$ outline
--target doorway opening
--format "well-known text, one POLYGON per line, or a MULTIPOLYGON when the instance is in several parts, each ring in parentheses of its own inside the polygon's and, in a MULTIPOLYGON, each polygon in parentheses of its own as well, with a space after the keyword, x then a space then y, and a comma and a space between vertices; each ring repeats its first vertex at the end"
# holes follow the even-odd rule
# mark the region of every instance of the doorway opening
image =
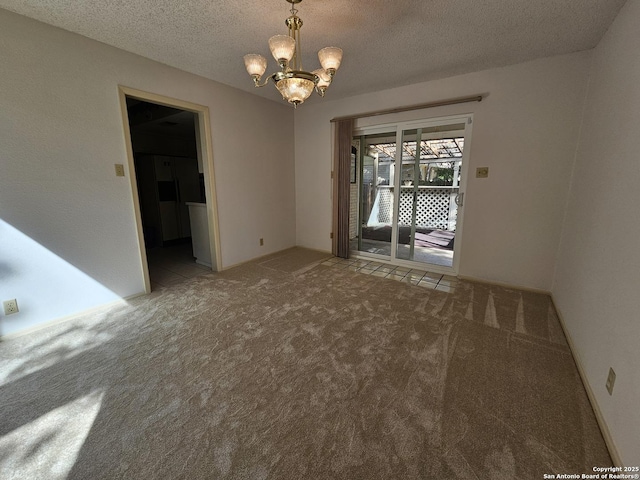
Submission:
POLYGON ((213 171, 208 142, 202 139, 209 135, 203 127, 208 126, 206 107, 201 110, 156 101, 121 91, 125 120, 132 185, 145 282, 146 293, 160 287, 165 287, 208 272, 218 269, 217 220, 215 213, 215 196, 212 191, 213 183, 211 179, 213 171))
POLYGON ((470 138, 471 116, 459 118, 436 119, 371 128, 356 132, 352 145, 352 174, 350 225, 350 249, 354 256, 373 257, 390 263, 439 272, 456 274, 462 222, 462 204, 468 156, 465 146, 470 138))

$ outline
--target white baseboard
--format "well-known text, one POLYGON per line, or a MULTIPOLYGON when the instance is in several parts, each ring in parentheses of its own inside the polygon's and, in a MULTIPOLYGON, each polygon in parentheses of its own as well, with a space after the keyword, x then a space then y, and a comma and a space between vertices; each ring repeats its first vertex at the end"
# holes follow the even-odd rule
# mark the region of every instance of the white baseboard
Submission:
POLYGON ((522 286, 501 282, 479 278, 463 275, 458 275, 457 277, 458 279, 472 282, 485 284, 494 285, 506 288, 525 291, 535 293, 547 295, 551 295, 551 291, 540 289, 522 286))
POLYGON ((552 301, 571 351, 583 384, 597 421, 609 452, 615 466, 623 468, 624 466, 622 460, 601 410, 591 387, 585 371, 579 354, 568 330, 562 314, 552 294, 551 295, 552 301))
POLYGON ((67 322, 71 321, 79 317, 100 311, 101 310, 124 303, 130 300, 146 294, 144 291, 130 296, 100 305, 72 314, 40 323, 24 329, 4 335, 0 335, 0 341, 6 341, 29 334, 67 322))

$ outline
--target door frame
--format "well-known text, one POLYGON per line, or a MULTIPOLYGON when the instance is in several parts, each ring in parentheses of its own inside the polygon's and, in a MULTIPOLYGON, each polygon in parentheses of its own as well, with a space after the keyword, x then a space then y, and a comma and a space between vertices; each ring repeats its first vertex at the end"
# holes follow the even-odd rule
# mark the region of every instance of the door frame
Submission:
POLYGON ((151 285, 143 231, 142 220, 129 121, 126 98, 129 97, 144 101, 192 112, 195 114, 195 128, 197 156, 202 159, 204 182, 207 202, 207 215, 212 265, 212 271, 218 271, 222 270, 219 226, 216 189, 214 170, 209 107, 128 87, 119 85, 118 92, 123 124, 124 135, 133 205, 140 256, 140 264, 143 276, 145 293, 151 293, 151 285))
MULTIPOLYGON (((358 252, 355 256, 415 269, 427 269, 434 272, 454 275, 458 275, 462 244, 462 235, 464 219, 464 207, 466 200, 467 181, 469 174, 469 165, 473 120, 473 113, 463 113, 454 115, 425 118, 417 120, 399 121, 385 124, 365 126, 354 129, 353 136, 364 136, 385 133, 396 133, 396 145, 402 145, 403 139, 402 135, 404 130, 409 130, 413 128, 430 127, 458 123, 464 123, 465 127, 464 132, 465 143, 461 159, 461 181, 459 185, 459 193, 463 197, 462 205, 458 206, 456 222, 456 232, 454 245, 453 264, 449 267, 401 259, 397 258, 398 227, 397 222, 399 210, 399 201, 394 201, 391 246, 390 257, 363 252, 358 252)), ((402 163, 401 158, 402 148, 396 148, 394 184, 394 191, 400 192, 401 175, 399 175, 397 170, 402 171, 402 163)), ((361 183, 362 174, 359 179, 361 183)), ((358 201, 361 202, 360 195, 358 201)))

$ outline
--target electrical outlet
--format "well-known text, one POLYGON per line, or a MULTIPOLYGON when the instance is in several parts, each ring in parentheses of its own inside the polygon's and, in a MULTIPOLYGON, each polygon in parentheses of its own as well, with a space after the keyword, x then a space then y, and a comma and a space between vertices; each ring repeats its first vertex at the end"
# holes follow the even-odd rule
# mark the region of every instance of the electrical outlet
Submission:
POLYGON ((124 164, 115 164, 115 170, 116 176, 123 177, 125 176, 124 164))
POLYGON ((6 315, 14 314, 19 312, 17 301, 16 299, 12 299, 12 300, 3 301, 4 313, 6 315))
POLYGON ((616 378, 616 376, 615 371, 611 368, 610 368, 606 383, 606 388, 609 394, 612 395, 613 390, 616 378))
POLYGON ((478 167, 476 170, 476 178, 488 178, 489 174, 489 167, 478 167))
POLYGON ((260 246, 263 246, 264 244, 264 239, 262 238, 260 238, 259 241, 260 246))

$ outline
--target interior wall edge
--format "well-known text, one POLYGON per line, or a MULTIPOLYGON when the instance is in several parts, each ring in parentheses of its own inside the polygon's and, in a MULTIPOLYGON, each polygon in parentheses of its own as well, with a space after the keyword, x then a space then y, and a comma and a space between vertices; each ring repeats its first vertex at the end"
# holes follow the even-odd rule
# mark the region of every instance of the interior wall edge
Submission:
POLYGON ((560 232, 560 236, 557 245, 551 279, 551 291, 555 290, 557 284, 558 268, 561 258, 561 250, 567 234, 567 225, 572 192, 574 191, 575 175, 580 153, 580 148, 583 138, 585 121, 587 114, 591 89, 591 84, 593 76, 594 60, 593 53, 595 48, 590 50, 591 54, 588 59, 589 66, 588 71, 588 76, 584 90, 582 110, 580 116, 580 123, 577 136, 567 191, 564 205, 562 210, 563 214, 560 232))
POLYGON ((625 468, 621 456, 616 445, 605 418, 600 408, 599 404, 589 381, 578 350, 572 338, 564 319, 563 315, 553 294, 554 293, 550 293, 551 299, 574 360, 591 406, 594 412, 599 427, 608 450, 615 466, 625 468))

